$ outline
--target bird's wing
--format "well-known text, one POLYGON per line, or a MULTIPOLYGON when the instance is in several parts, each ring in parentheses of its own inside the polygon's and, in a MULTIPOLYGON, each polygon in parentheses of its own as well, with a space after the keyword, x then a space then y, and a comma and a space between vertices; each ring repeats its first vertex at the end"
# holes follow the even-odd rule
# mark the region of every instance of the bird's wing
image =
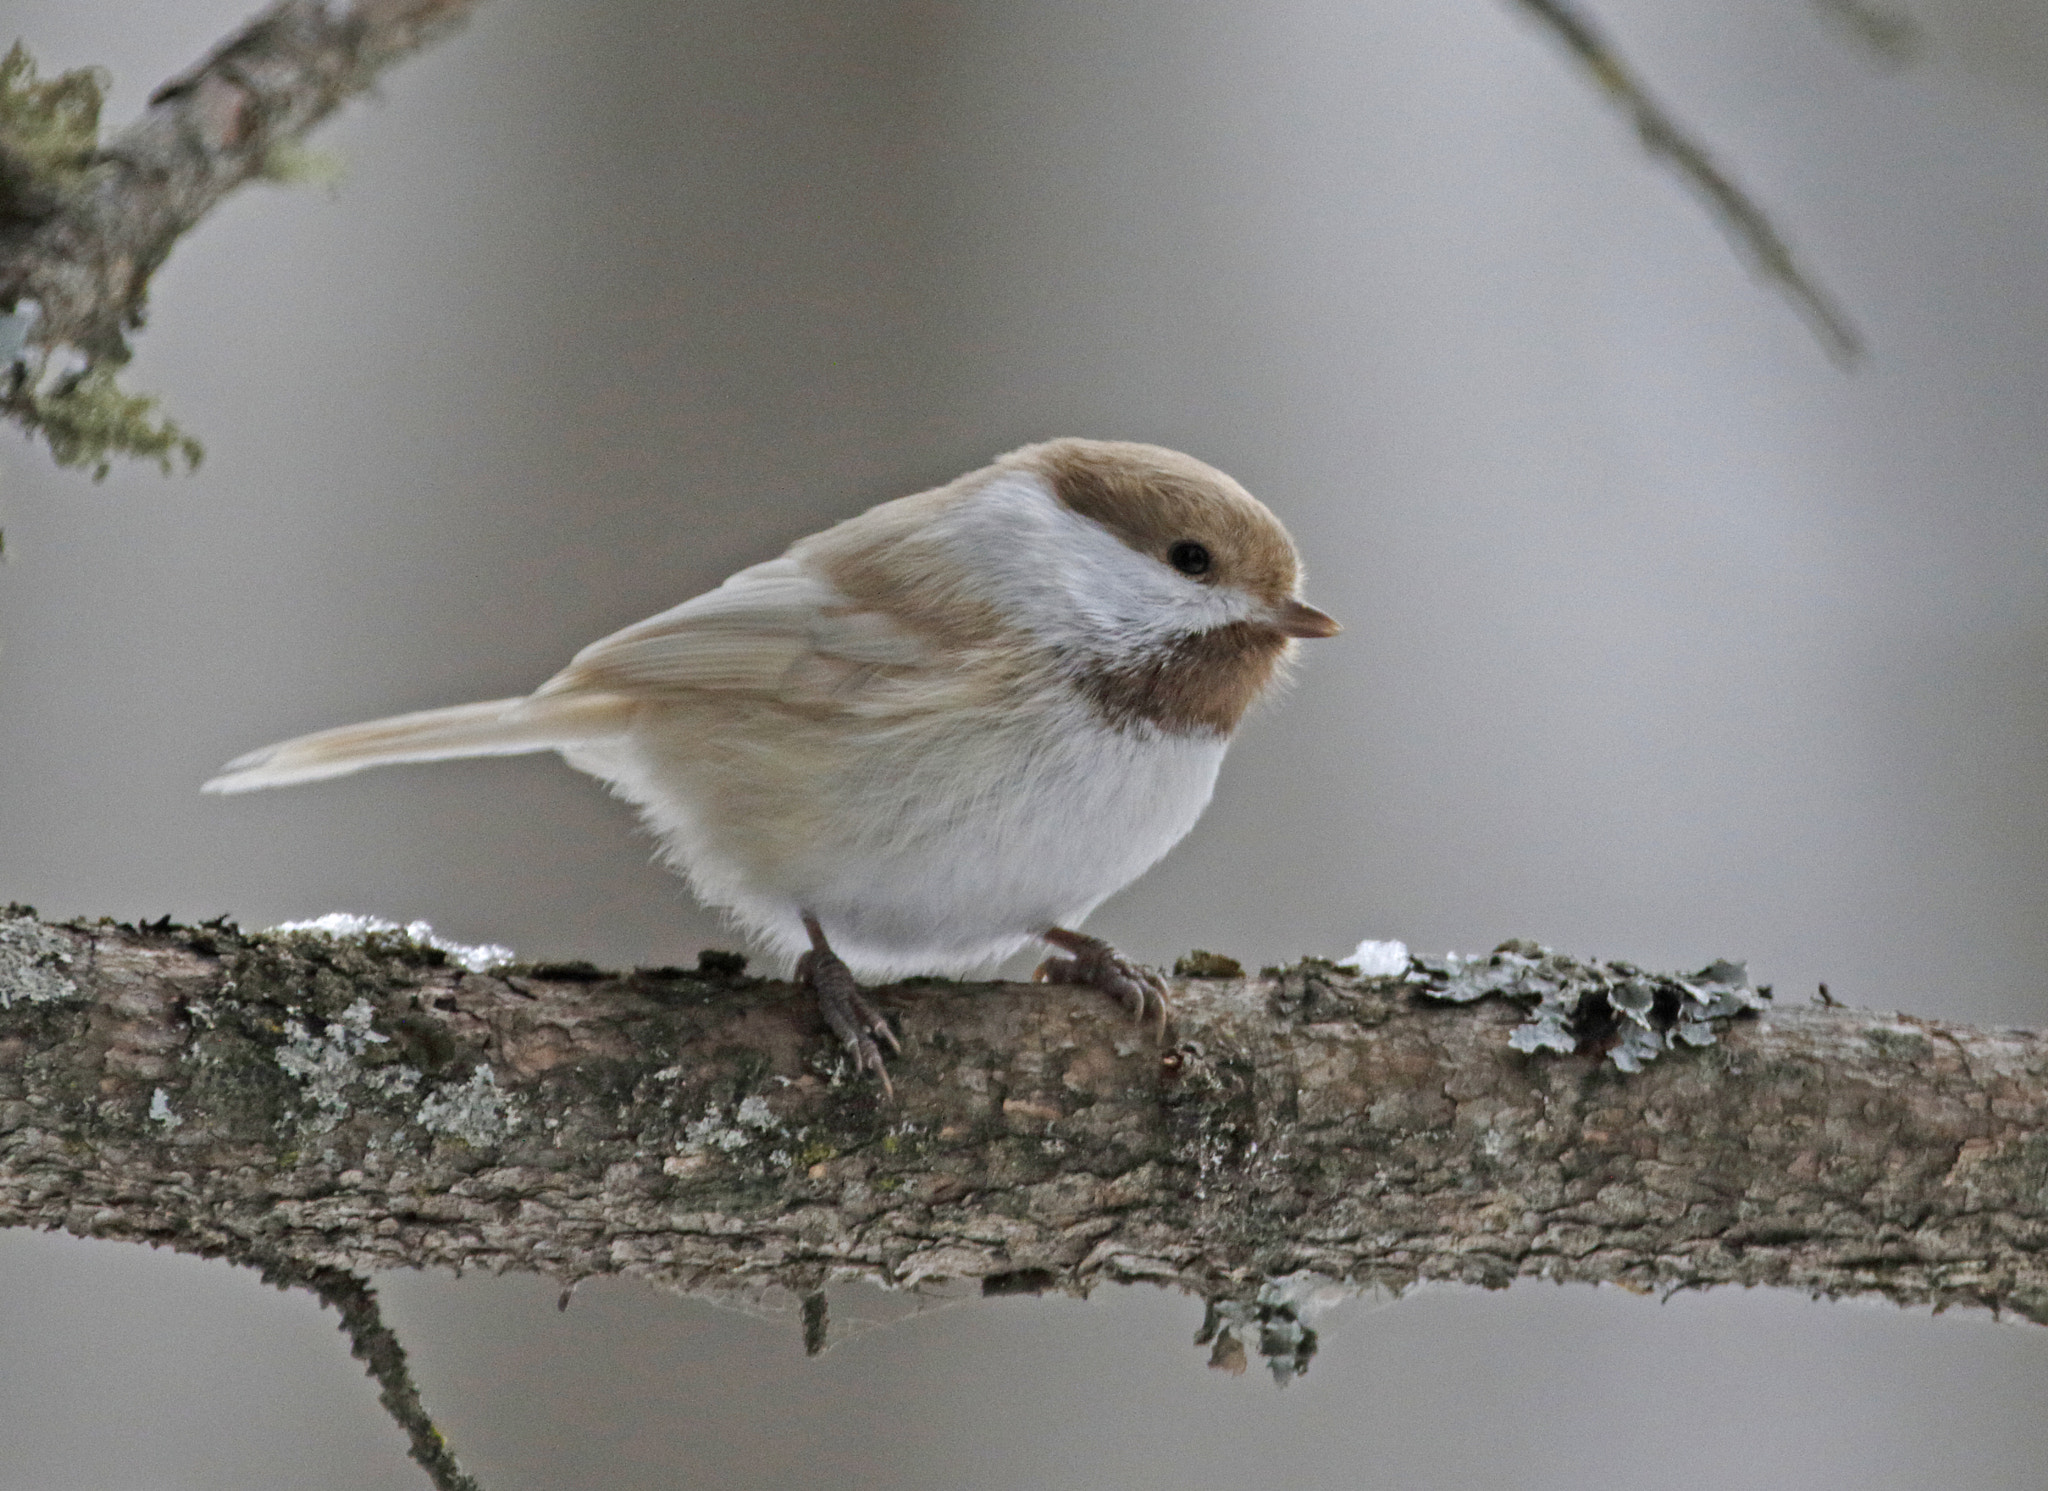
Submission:
POLYGON ((738 692, 796 702, 825 702, 883 670, 914 670, 932 661, 932 645, 880 611, 856 607, 795 559, 786 556, 741 570, 715 589, 584 647, 564 670, 541 687, 536 696, 601 691, 631 696, 705 690, 738 692))

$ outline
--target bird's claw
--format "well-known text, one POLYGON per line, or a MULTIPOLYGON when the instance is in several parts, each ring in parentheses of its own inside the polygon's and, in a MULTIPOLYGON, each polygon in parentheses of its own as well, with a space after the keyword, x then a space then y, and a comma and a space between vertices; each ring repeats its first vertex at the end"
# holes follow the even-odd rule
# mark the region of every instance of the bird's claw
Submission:
POLYGON ((893 1054, 901 1054, 901 1044, 885 1018, 862 996, 858 984, 845 963, 829 950, 807 952, 798 960, 797 980, 810 986, 826 1021, 850 1054, 858 1072, 873 1072, 887 1097, 893 1097, 893 1086, 877 1041, 885 1043, 893 1054))
POLYGON ((1170 988, 1158 971, 1127 959, 1103 940, 1057 929, 1059 935, 1047 934, 1047 940, 1066 950, 1067 955, 1048 958, 1034 971, 1033 981, 1073 984, 1095 988, 1117 1000, 1139 1024, 1156 1016, 1159 1039, 1165 1038, 1170 1012, 1170 988))

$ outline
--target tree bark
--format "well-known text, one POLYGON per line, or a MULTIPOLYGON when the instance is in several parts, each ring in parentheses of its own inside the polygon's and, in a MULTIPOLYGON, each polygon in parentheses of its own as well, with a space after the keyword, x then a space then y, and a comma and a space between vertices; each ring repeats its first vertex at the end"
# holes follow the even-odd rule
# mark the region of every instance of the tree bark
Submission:
POLYGON ((1446 1004, 1414 978, 1364 978, 1315 962, 1254 977, 1175 980, 1175 1029, 1162 1045, 1093 993, 1057 987, 908 981, 874 996, 902 1031, 893 1103, 853 1074, 807 999, 789 985, 716 971, 524 964, 479 974, 405 935, 243 934, 228 926, 48 925, 18 911, 0 922, 0 1221, 254 1261, 353 1271, 414 1266, 641 1276, 685 1289, 786 1288, 810 1298, 832 1277, 860 1276, 901 1287, 964 1279, 995 1293, 1147 1280, 1198 1293, 1281 1355, 1304 1347, 1294 1308, 1305 1280, 1399 1289, 1421 1279, 1499 1286, 1525 1275, 1665 1291, 1735 1282, 2005 1310, 2048 1321, 2048 1043, 2040 1036, 1834 1008, 1777 1009, 1713 1023, 1715 1044, 1674 1047, 1633 1074, 1613 1062, 1613 1021, 1581 1020, 1571 1055, 1509 1044, 1527 1009, 1501 994, 1446 1004))

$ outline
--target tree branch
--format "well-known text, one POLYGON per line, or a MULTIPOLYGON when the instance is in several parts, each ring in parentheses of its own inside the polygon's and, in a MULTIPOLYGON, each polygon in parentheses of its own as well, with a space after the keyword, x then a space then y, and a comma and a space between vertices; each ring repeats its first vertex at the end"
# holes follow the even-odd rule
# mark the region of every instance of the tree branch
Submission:
MULTIPOLYGON (((230 192, 255 176, 278 173, 304 135, 347 99, 369 88, 385 68, 463 23, 477 0, 362 0, 333 11, 323 0, 279 0, 191 68, 157 89, 141 119, 104 144, 95 143, 100 85, 88 71, 37 85, 20 49, 9 61, 9 94, 0 132, 0 310, 15 313, 32 301, 36 316, 0 330, 10 362, 24 341, 45 355, 34 369, 20 363, 0 387, 0 410, 32 429, 46 429, 57 447, 74 428, 100 443, 75 458, 103 463, 107 449, 127 450, 122 434, 148 441, 150 410, 121 405, 110 381, 101 389, 81 381, 95 372, 104 380, 130 356, 125 334, 143 323, 149 279, 177 242, 230 192), (84 364, 62 389, 43 386, 48 354, 64 347, 83 355, 84 364)), ((182 438, 173 431, 144 452, 166 458, 182 438)), ((196 447, 184 439, 186 459, 196 459, 196 447)))
POLYGON ((477 974, 399 933, 352 940, 180 926, 55 925, 0 919, 0 1222, 160 1243, 189 1252, 363 1273, 399 1265, 640 1276, 687 1289, 783 1287, 809 1299, 832 1277, 1080 1292, 1104 1281, 1154 1280, 1205 1296, 1236 1323, 1286 1321, 1292 1283, 1311 1276, 1359 1287, 1444 1279, 1495 1287, 1527 1275, 1664 1291, 1736 1282, 2048 1315, 2048 1040, 1826 1007, 1722 1019, 1633 1074, 1617 1068, 1633 988, 1668 1015, 1676 981, 1512 950, 1466 969, 1452 1005, 1402 978, 1363 979, 1317 962, 1255 978, 1178 980, 1175 1036, 1159 1047, 1093 994, 1059 988, 910 981, 876 996, 903 1030, 893 1104, 853 1076, 798 990, 721 972, 525 964, 477 974), (1514 1048, 1511 1032, 1538 1029, 1522 996, 1552 975, 1615 993, 1604 1014, 1580 1005, 1572 1054, 1514 1048))
POLYGON ((476 1481, 460 1469, 455 1456, 424 1406, 397 1337, 384 1322, 376 1292, 366 1279, 345 1271, 277 1257, 259 1265, 265 1281, 281 1289, 305 1288, 339 1314, 343 1331, 349 1338, 352 1352, 379 1385, 379 1402, 407 1436, 409 1456, 426 1472, 433 1491, 483 1491, 476 1481))
POLYGON ((1839 366, 1854 366, 1864 354, 1863 337, 1831 294, 1802 267, 1766 212, 1654 98, 1595 24, 1570 0, 1512 0, 1556 38, 1578 59, 1597 88, 1629 115, 1647 152, 1666 162, 1699 197, 1751 261, 1758 274, 1780 291, 1806 318, 1829 355, 1839 366))

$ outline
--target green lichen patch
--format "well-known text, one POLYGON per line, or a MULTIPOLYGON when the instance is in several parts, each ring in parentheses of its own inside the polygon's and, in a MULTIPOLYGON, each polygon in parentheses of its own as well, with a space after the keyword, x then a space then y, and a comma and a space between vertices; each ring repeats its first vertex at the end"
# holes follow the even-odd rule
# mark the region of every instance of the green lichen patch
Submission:
POLYGON ((224 976, 220 997, 188 999, 184 1011, 192 1032, 181 1067, 188 1089, 181 1109, 237 1132, 274 1131, 299 1142, 333 1133, 359 1109, 435 1088, 431 1075, 454 1067, 466 1078, 469 1069, 445 1028, 423 1017, 406 1020, 406 1005, 422 974, 447 966, 447 954, 401 935, 339 938, 312 931, 244 934, 220 922, 198 930, 177 929, 187 944, 222 961, 224 976))
POLYGON ((259 166, 258 173, 263 179, 285 186, 337 189, 347 175, 347 161, 339 152, 310 146, 299 140, 280 140, 270 144, 259 166))
MULTIPOLYGON (((99 120, 110 78, 102 68, 77 69, 44 81, 25 46, 18 40, 0 61, 0 192, 16 184, 10 179, 18 172, 32 180, 46 180, 82 170, 90 163, 98 145, 99 120)), ((13 193, 0 197, 0 212, 12 216, 13 193)))
POLYGON ((1719 1026, 1763 1008, 1771 990, 1752 987, 1744 964, 1722 960, 1690 975, 1650 974, 1626 962, 1582 962, 1523 939, 1502 943, 1492 954, 1467 959, 1451 953, 1440 960, 1414 958, 1404 980, 1425 998, 1464 1005, 1495 995, 1524 1006, 1529 1018, 1510 1032, 1509 1043, 1521 1052, 1602 1050, 1619 1070, 1632 1074, 1671 1049, 1713 1045, 1719 1026))
POLYGON ((51 375, 18 361, 5 371, 0 387, 0 409, 29 432, 42 434, 59 466, 90 468, 95 481, 104 480, 117 456, 152 461, 168 476, 181 460, 188 472, 196 471, 204 457, 204 446, 169 418, 157 415, 157 397, 128 393, 119 386, 114 367, 103 360, 74 372, 51 375))
POLYGON ((293 1108, 297 1097, 296 1083, 274 1058, 284 1025, 272 1010, 250 1007, 237 1000, 193 1000, 187 1002, 186 1015, 192 1030, 179 1073, 184 1085, 180 1106, 190 1115, 203 1115, 208 1126, 243 1134, 273 1132, 293 1108))
MULTIPOLYGON (((116 374, 127 353, 117 333, 75 352, 54 342, 32 343, 41 308, 27 300, 0 309, 0 411, 32 435, 41 433, 59 466, 88 468, 99 481, 120 457, 154 461, 167 476, 178 463, 195 471, 205 455, 199 442, 158 411, 156 397, 122 390, 116 374)), ((99 165, 99 118, 109 80, 100 69, 79 69, 44 81, 25 48, 18 41, 0 62, 0 225, 35 223, 56 214, 81 191, 99 165)), ((128 319, 139 318, 139 288, 128 319)))
POLYGON ((325 1022, 337 1020, 369 990, 378 998, 407 986, 408 965, 433 967, 438 954, 409 945, 385 946, 372 939, 353 940, 331 939, 312 933, 296 932, 282 935, 262 934, 247 941, 229 961, 230 976, 242 1006, 253 1015, 269 1014, 280 1031, 286 1015, 306 1022, 317 1035, 325 1022))
POLYGON ((1865 1039, 1880 1056, 1900 1062, 1915 1063, 1925 1060, 1931 1053, 1932 1047, 1926 1037, 1915 1031, 1890 1027, 1868 1027, 1862 1033, 1865 1039))
POLYGON ((1200 949, 1196 949, 1175 961, 1173 969, 1174 976, 1183 978, 1224 979, 1243 977, 1243 966, 1234 958, 1200 949))

